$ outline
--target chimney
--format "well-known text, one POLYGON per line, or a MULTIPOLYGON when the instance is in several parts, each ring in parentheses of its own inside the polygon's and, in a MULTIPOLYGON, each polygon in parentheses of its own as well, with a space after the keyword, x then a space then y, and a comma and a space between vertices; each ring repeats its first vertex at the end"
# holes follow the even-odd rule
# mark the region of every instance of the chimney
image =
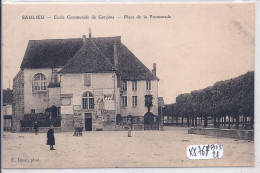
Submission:
POLYGON ((89 28, 89 38, 91 38, 91 33, 92 35, 91 31, 91 28, 89 28))
POLYGON ((83 45, 85 45, 87 40, 86 39, 86 35, 83 35, 82 37, 83 41, 83 45))
POLYGON ((118 44, 114 43, 114 66, 115 70, 118 70, 118 56, 117 45, 118 44))
POLYGON ((153 67, 152 72, 156 77, 156 63, 153 63, 153 67))

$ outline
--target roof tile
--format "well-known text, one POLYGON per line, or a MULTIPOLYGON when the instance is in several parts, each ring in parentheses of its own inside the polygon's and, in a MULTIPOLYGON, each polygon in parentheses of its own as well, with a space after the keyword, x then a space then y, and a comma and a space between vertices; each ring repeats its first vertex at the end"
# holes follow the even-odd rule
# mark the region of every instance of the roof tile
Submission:
POLYGON ((103 37, 87 39, 87 43, 84 47, 82 38, 70 39, 61 39, 39 40, 35 40, 29 41, 22 64, 21 63, 21 68, 44 68, 63 67, 60 73, 72 73, 95 72, 104 72, 113 71, 114 57, 113 47, 115 43, 117 45, 118 53, 118 71, 121 76, 122 80, 148 80, 159 79, 121 42, 121 36, 115 37, 103 37))

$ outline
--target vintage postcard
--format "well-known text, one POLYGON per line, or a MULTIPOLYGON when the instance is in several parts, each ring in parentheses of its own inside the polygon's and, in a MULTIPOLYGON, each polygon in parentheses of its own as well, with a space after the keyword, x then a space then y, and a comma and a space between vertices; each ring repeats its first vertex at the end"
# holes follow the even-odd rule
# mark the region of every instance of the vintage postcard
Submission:
POLYGON ((254 115, 254 97, 255 3, 159 3, 103 4, 99 3, 65 4, 29 4, 2 4, 2 92, 3 96, 2 113, 2 164, 4 169, 15 168, 91 168, 204 167, 251 167, 255 166, 254 137, 255 122, 254 115))

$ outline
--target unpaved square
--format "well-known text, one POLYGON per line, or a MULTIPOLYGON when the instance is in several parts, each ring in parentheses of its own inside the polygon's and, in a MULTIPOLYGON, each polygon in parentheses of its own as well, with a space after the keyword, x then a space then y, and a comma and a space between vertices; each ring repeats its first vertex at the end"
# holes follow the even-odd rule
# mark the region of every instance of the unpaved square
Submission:
POLYGON ((77 168, 100 167, 195 167, 218 166, 254 166, 254 142, 224 138, 216 138, 208 136, 188 134, 186 128, 165 127, 163 131, 132 131, 132 137, 127 137, 127 131, 102 131, 84 132, 82 137, 76 137, 71 133, 55 133, 56 144, 54 147, 56 150, 51 151, 46 144, 46 134, 42 133, 36 135, 32 133, 15 133, 3 132, 3 168, 77 168), (198 145, 200 144, 221 144, 224 149, 224 153, 223 157, 219 159, 201 160, 189 160, 186 155, 186 148, 190 145, 198 145))

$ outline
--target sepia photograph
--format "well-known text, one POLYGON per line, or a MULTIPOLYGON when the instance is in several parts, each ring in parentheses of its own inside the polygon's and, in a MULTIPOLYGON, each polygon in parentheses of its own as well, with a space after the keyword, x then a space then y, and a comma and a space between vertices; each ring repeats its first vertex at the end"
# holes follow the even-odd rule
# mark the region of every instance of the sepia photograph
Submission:
POLYGON ((2 4, 2 116, 2 169, 25 168, 178 168, 201 167, 255 167, 255 118, 254 114, 255 44, 255 3, 200 3, 92 4, 24 4, 2 4))

